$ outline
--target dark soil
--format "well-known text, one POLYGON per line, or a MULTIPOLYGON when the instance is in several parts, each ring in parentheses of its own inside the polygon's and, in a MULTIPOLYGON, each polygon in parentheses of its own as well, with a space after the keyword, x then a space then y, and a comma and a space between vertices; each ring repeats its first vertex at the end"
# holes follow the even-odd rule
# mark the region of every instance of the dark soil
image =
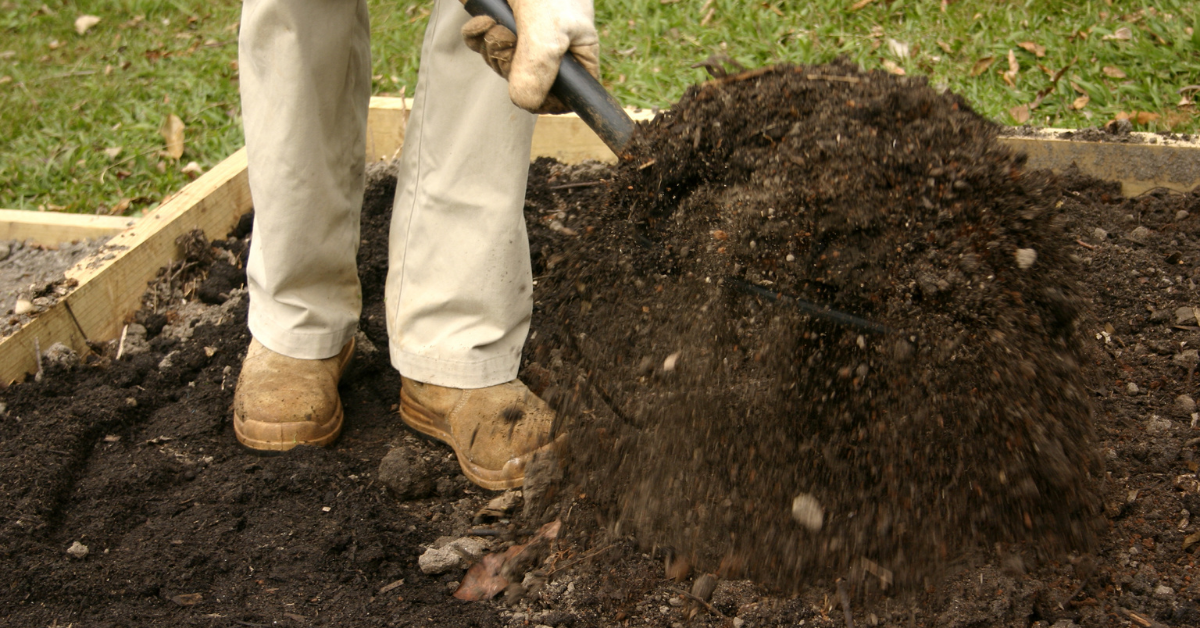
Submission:
POLYGON ((248 454, 233 439, 228 410, 248 336, 236 273, 246 240, 233 238, 205 251, 219 269, 210 275, 166 272, 136 320, 146 329, 146 351, 116 358, 116 343, 77 363, 49 363, 42 379, 9 387, 0 398, 0 626, 511 625, 844 625, 839 588, 859 625, 1032 626, 1071 620, 1081 625, 1200 625, 1200 589, 1192 581, 1200 496, 1194 447, 1194 383, 1200 327, 1189 313, 1200 265, 1200 195, 1154 195, 1125 200, 1110 183, 1020 171, 1020 160, 992 143, 996 130, 956 98, 908 81, 836 65, 781 71, 699 87, 644 131, 637 155, 615 168, 535 163, 527 204, 539 299, 523 377, 561 409, 574 436, 561 481, 521 517, 476 523, 475 512, 493 496, 466 483, 447 448, 414 437, 395 417, 400 377, 388 365, 382 299, 393 178, 377 177, 368 190, 359 260, 365 300, 359 352, 341 387, 348 427, 335 447, 267 457, 248 454), (520 540, 553 516, 564 520, 564 536, 527 583, 541 592, 466 603, 449 597, 463 571, 426 576, 416 564, 425 547, 485 526, 494 549, 520 540), (376 469, 388 449, 398 449, 436 483, 409 502, 383 488, 376 469), (792 298, 805 299, 888 327, 882 334, 801 311, 792 298), (810 532, 791 517, 792 500, 803 492, 822 504, 822 527, 810 532), (709 609, 695 609, 683 593, 703 571, 721 576, 709 609), (213 303, 205 317, 186 317, 179 298, 213 303), (1017 249, 1036 250, 1032 266, 1018 265, 1017 249), (88 547, 82 558, 67 552, 77 542, 88 547))

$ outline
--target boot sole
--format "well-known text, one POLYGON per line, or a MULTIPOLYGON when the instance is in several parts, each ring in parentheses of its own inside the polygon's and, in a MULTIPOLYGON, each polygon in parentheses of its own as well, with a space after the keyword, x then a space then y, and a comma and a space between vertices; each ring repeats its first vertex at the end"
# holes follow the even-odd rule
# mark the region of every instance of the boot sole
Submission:
POLYGON ((280 452, 287 451, 297 446, 327 446, 336 440, 342 431, 344 416, 343 409, 339 398, 335 411, 329 422, 317 428, 322 432, 329 428, 328 432, 316 438, 300 438, 300 427, 310 425, 305 423, 284 424, 242 420, 235 411, 234 416, 234 430, 238 441, 247 448, 264 452, 280 452), (261 434, 275 432, 279 435, 262 439, 261 434), (249 434, 255 434, 256 438, 249 434))
MULTIPOLYGON (((409 396, 403 387, 401 391, 400 415, 403 422, 415 431, 449 445, 454 452, 464 475, 473 483, 488 490, 504 490, 521 487, 524 481, 524 473, 514 477, 501 470, 487 469, 465 458, 454 439, 448 422, 442 417, 428 410, 409 396)), ((527 462, 540 449, 519 458, 527 462)))

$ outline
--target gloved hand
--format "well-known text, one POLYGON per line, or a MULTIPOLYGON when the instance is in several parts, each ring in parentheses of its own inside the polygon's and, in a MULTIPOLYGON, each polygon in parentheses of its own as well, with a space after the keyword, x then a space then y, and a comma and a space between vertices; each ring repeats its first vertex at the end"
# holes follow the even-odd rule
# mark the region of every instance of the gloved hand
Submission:
POLYGON ((491 68, 509 81, 510 98, 517 106, 535 113, 563 113, 570 110, 549 92, 556 77, 562 56, 569 51, 591 75, 599 79, 599 40, 594 24, 593 0, 510 0, 520 38, 488 16, 474 17, 463 26, 462 34, 469 48, 480 53, 491 68))

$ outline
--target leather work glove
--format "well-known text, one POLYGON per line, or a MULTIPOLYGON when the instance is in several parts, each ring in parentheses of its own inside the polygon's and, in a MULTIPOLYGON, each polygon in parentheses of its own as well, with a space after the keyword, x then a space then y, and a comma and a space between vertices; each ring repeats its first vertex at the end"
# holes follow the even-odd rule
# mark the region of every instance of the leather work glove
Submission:
POLYGON ((562 56, 570 51, 590 74, 599 79, 599 39, 594 24, 593 0, 509 0, 520 36, 486 16, 474 17, 463 26, 462 33, 468 47, 481 54, 488 65, 509 82, 510 97, 514 104, 533 113, 564 113, 570 110, 560 100, 548 93, 557 75, 562 56))

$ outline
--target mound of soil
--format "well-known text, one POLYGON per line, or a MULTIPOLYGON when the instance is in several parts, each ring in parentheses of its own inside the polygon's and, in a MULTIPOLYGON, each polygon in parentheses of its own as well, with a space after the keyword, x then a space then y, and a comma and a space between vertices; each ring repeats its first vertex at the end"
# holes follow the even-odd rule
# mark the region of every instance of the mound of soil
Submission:
POLYGON ((1073 264, 1064 248, 1059 185, 1050 175, 1021 173, 1022 159, 995 142, 997 128, 952 94, 938 94, 922 81, 836 66, 769 68, 697 86, 642 130, 630 157, 622 162, 608 204, 568 225, 581 235, 545 265, 544 316, 533 356, 567 350, 589 392, 570 429, 580 438, 569 467, 581 472, 581 486, 647 542, 665 544, 710 571, 740 565, 756 579, 796 583, 855 570, 886 573, 886 585, 916 582, 964 548, 991 542, 1036 539, 1046 551, 1087 548, 1098 520, 1100 461, 1095 452, 1078 325, 1081 311, 1073 264), (610 412, 593 414, 596 399, 610 412))
POLYGON ((196 266, 166 268, 128 332, 123 353, 115 342, 81 358, 48 360, 43 377, 0 390, 0 625, 149 626, 684 626, 845 626, 844 613, 869 626, 1200 625, 1194 553, 1200 545, 1196 394, 1200 257, 1200 194, 1121 198, 1115 186, 1077 177, 1020 172, 1020 161, 987 141, 994 129, 954 98, 913 83, 836 66, 776 70, 699 87, 642 137, 662 149, 612 168, 535 163, 526 204, 536 275, 534 323, 522 377, 561 408, 575 437, 564 467, 570 485, 526 486, 526 514, 478 515, 492 496, 464 480, 448 448, 414 437, 395 417, 400 379, 387 362, 383 300, 393 176, 374 177, 365 202, 359 265, 365 299, 358 353, 341 386, 347 428, 336 446, 258 457, 237 446, 228 406, 249 337, 239 284, 246 233, 212 244, 182 242, 196 266), (425 574, 417 557, 469 534, 494 552, 527 541, 542 520, 558 517, 564 532, 516 588, 488 603, 453 599, 463 567, 425 574), (798 298, 854 315, 886 330, 800 309, 798 298), (686 594, 711 569, 719 578, 706 606, 686 594), (771 107, 789 121, 780 132, 764 119, 771 107), (936 572, 924 587, 898 586, 936 572))

